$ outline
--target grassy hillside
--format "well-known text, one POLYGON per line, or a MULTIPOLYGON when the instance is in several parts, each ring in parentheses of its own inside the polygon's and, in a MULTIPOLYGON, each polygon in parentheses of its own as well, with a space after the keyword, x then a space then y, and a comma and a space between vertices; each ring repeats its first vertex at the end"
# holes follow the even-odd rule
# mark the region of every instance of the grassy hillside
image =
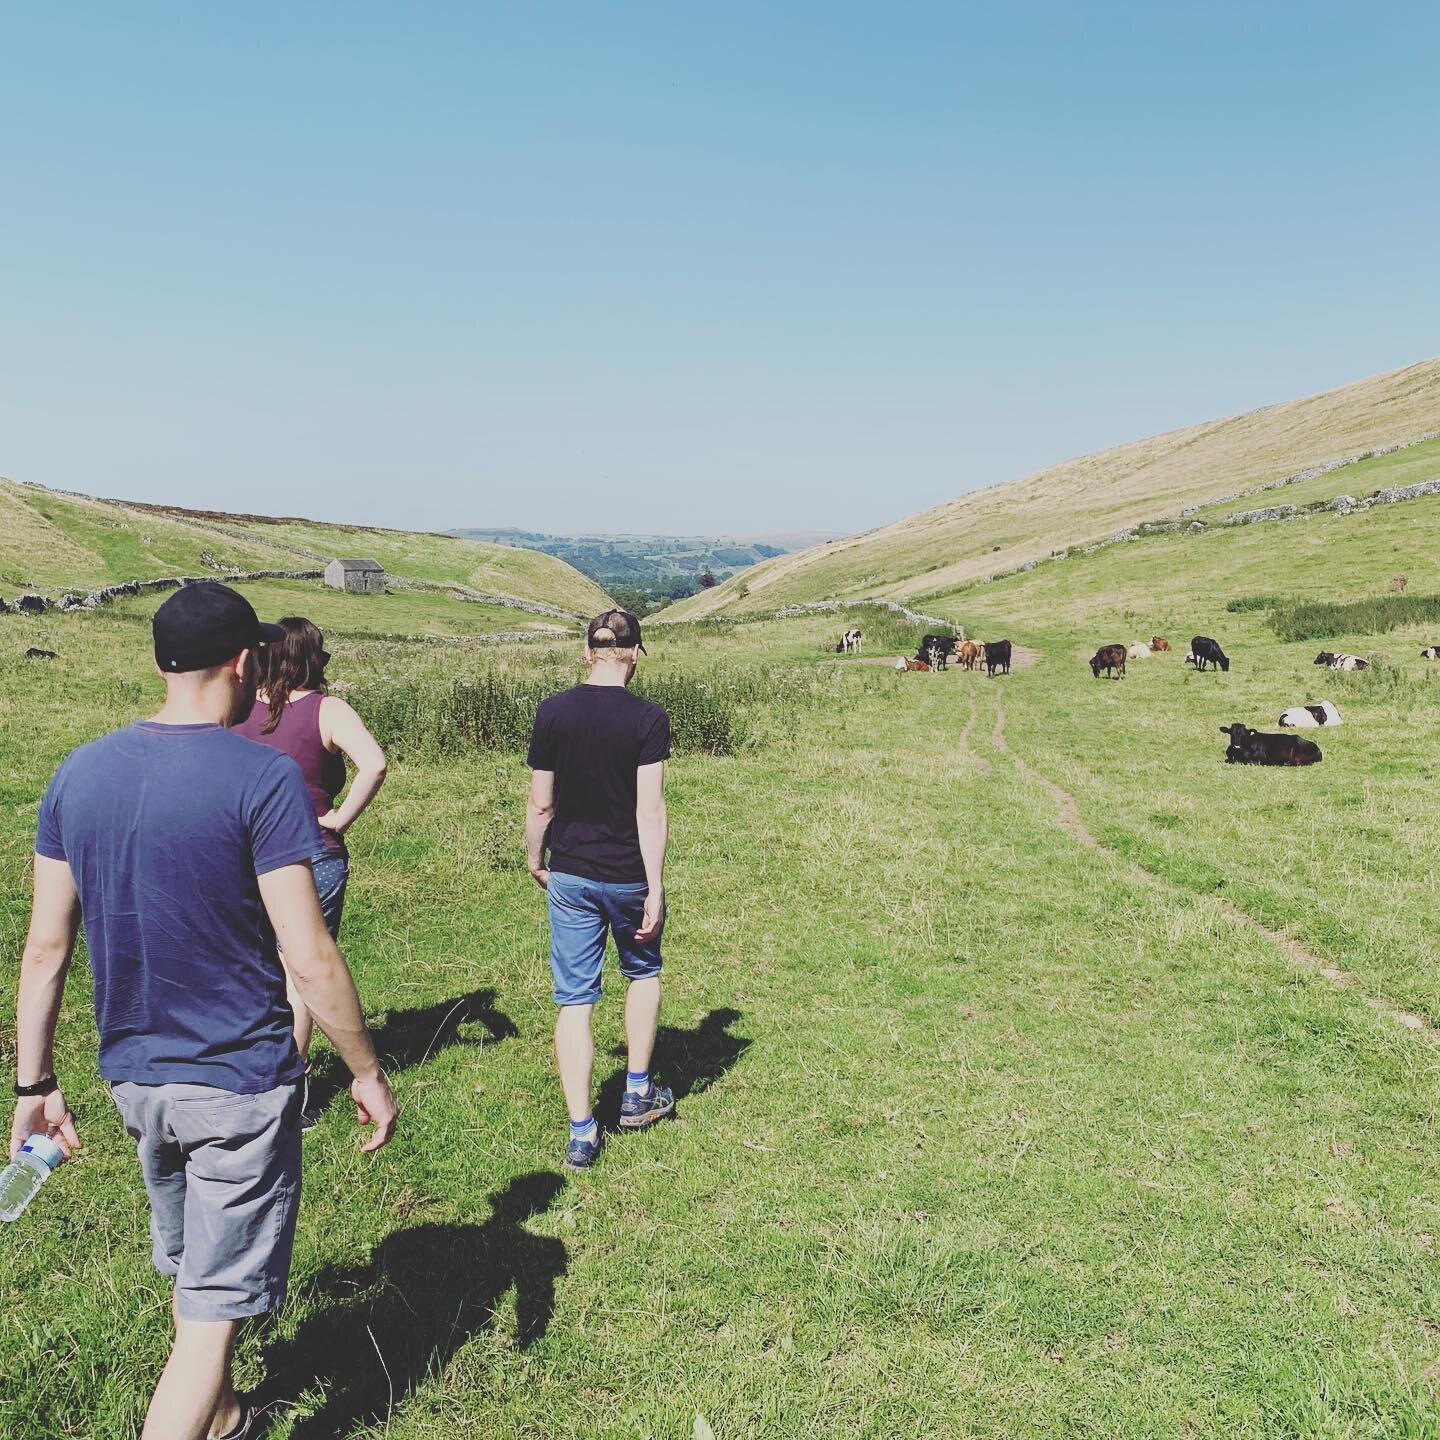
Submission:
MULTIPOLYGON (((1351 516, 1141 542, 951 596, 945 604, 976 633, 1009 634, 1037 657, 1010 677, 899 675, 827 654, 838 616, 661 631, 644 675, 768 689, 764 665, 820 682, 734 754, 677 753, 669 779, 672 838, 666 1005, 655 1069, 680 1094, 678 1119, 645 1136, 615 1136, 595 1172, 561 1176, 564 1117, 553 1069, 543 904, 519 853, 525 774, 517 751, 470 746, 436 755, 393 735, 391 780, 351 836, 354 870, 342 939, 403 1106, 396 1141, 362 1161, 342 1082, 322 1046, 316 1086, 326 1113, 309 1135, 290 1305, 242 1338, 239 1379, 266 1402, 268 1440, 690 1436, 699 1412, 718 1437, 959 1440, 1150 1436, 1158 1440, 1429 1440, 1437 1401, 1436 1038, 1392 1022, 1385 1006, 1440 1019, 1436 845, 1425 802, 1440 756, 1440 687, 1414 653, 1419 633, 1385 638, 1394 665, 1343 684, 1226 600, 1259 590, 1339 596, 1381 592, 1394 568, 1440 592, 1439 500, 1351 516), (1346 716, 1313 771, 1227 768, 1215 725, 1325 694, 1346 716), (1112 684, 1090 678, 1088 646, 1153 631, 1218 634, 1236 659, 1228 676, 1196 677, 1171 656, 1112 684), (1342 988, 1296 960, 1282 930, 1352 978, 1342 988), (1096 844, 1080 841, 1046 784, 1064 784, 1096 844)), ((87 1146, 3 1235, 9 1305, 0 1308, 0 1432, 19 1440, 100 1433, 131 1440, 169 1337, 165 1287, 150 1270, 144 1200, 128 1142, 94 1073, 94 1032, 83 965, 68 987, 57 1058, 87 1146)), ((0 616, 0 1063, 11 1061, 9 1018, 38 796, 68 747, 154 706, 142 604, 129 601, 93 615, 0 616), (20 658, 32 641, 60 653, 53 663, 20 658)), ((523 645, 492 654, 339 636, 334 669, 356 703, 503 672, 565 683, 562 647, 523 645)), ((612 1109, 620 1077, 618 982, 599 1010, 599 1073, 612 1109)))
POLYGON ((227 569, 311 569, 338 555, 374 558, 396 577, 476 590, 554 606, 576 616, 593 614, 608 602, 601 588, 563 562, 542 553, 434 534, 324 524, 304 520, 206 514, 61 494, 0 479, 0 587, 10 594, 26 588, 49 592, 169 575, 220 573, 227 569))
POLYGON ((1012 568, 1073 544, 1094 541, 1129 525, 1385 444, 1440 430, 1440 360, 1431 360, 1322 394, 1207 423, 1061 463, 1023 479, 968 494, 875 531, 768 561, 663 612, 666 619, 691 619, 714 613, 758 613, 796 602, 865 596, 916 597, 1012 568))

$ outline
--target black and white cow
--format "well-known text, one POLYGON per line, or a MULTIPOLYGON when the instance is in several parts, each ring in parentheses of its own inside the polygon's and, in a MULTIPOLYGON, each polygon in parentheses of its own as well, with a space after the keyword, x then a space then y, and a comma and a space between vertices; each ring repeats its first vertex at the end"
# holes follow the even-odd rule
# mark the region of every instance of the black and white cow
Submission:
POLYGON ((1342 722, 1338 709, 1328 701, 1288 708, 1279 718, 1277 723, 1283 727, 1300 728, 1315 728, 1323 726, 1339 726, 1342 722))
POLYGON ((933 670, 944 670, 948 668, 948 662, 958 643, 956 637, 938 634, 926 634, 922 639, 918 648, 916 658, 924 661, 930 665, 933 670))
POLYGON ((845 631, 836 647, 836 653, 853 654, 860 654, 863 648, 863 633, 858 629, 851 628, 845 631))

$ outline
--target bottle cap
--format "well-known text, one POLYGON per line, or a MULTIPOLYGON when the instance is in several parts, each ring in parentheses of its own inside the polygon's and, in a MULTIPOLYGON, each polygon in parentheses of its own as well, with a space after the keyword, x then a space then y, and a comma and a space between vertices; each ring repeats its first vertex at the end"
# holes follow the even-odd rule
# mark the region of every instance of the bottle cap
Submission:
POLYGON ((52 1172, 58 1167, 63 1158, 63 1151, 58 1143, 47 1136, 39 1134, 32 1134, 22 1147, 22 1150, 31 1153, 46 1163, 52 1172))

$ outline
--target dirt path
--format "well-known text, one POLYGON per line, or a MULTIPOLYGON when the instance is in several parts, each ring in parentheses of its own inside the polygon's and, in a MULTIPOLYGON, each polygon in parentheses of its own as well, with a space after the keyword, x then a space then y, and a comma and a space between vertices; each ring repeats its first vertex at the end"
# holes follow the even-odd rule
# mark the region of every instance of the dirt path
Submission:
POLYGON ((1068 791, 1030 766, 1006 741, 1004 701, 1001 695, 992 738, 995 747, 1012 761, 1021 775, 1042 786, 1055 804, 1057 822, 1074 841, 1087 848, 1105 853, 1135 871, 1148 884, 1162 884, 1183 897, 1201 899, 1233 922, 1249 925, 1277 946, 1295 965, 1357 995, 1369 1008, 1391 1021, 1432 1040, 1440 1039, 1440 1032, 1423 1017, 1394 1007, 1387 1000, 1365 993, 1353 975, 1320 958, 1292 936, 1265 925, 1227 899, 1192 891, 1163 877, 1100 842, 1085 824, 1075 799, 1068 791))
POLYGON ((974 764, 979 774, 983 776, 988 775, 991 769, 990 761, 975 750, 971 742, 971 734, 978 715, 978 705, 975 694, 972 690, 968 696, 969 706, 969 714, 959 736, 959 747, 964 756, 974 764))

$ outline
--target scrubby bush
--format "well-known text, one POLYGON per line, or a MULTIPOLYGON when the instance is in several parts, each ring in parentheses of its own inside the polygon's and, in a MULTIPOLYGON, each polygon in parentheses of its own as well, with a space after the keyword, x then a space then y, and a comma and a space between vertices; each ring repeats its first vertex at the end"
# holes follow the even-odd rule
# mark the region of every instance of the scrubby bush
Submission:
POLYGON ((1406 593, 1371 597, 1347 602, 1293 601, 1272 609, 1267 622, 1278 637, 1285 641, 1316 640, 1339 635, 1363 634, 1368 635, 1381 634, 1407 625, 1440 624, 1440 596, 1413 595, 1406 593))
POLYGON ((1230 613, 1241 613, 1268 610, 1294 602, 1294 597, 1270 593, 1262 593, 1233 598, 1226 603, 1226 610, 1230 613))
MULTIPOLYGON (((454 755, 475 749, 520 753, 526 748, 539 702, 574 682, 574 673, 548 672, 517 673, 495 669, 448 685, 383 683, 366 686, 351 697, 382 746, 393 754, 454 755)), ((755 737, 754 720, 764 713, 817 704, 829 690, 826 678, 813 672, 787 672, 757 667, 745 669, 718 669, 702 673, 640 674, 634 685, 635 693, 664 706, 670 715, 676 752, 733 755, 755 737)))

